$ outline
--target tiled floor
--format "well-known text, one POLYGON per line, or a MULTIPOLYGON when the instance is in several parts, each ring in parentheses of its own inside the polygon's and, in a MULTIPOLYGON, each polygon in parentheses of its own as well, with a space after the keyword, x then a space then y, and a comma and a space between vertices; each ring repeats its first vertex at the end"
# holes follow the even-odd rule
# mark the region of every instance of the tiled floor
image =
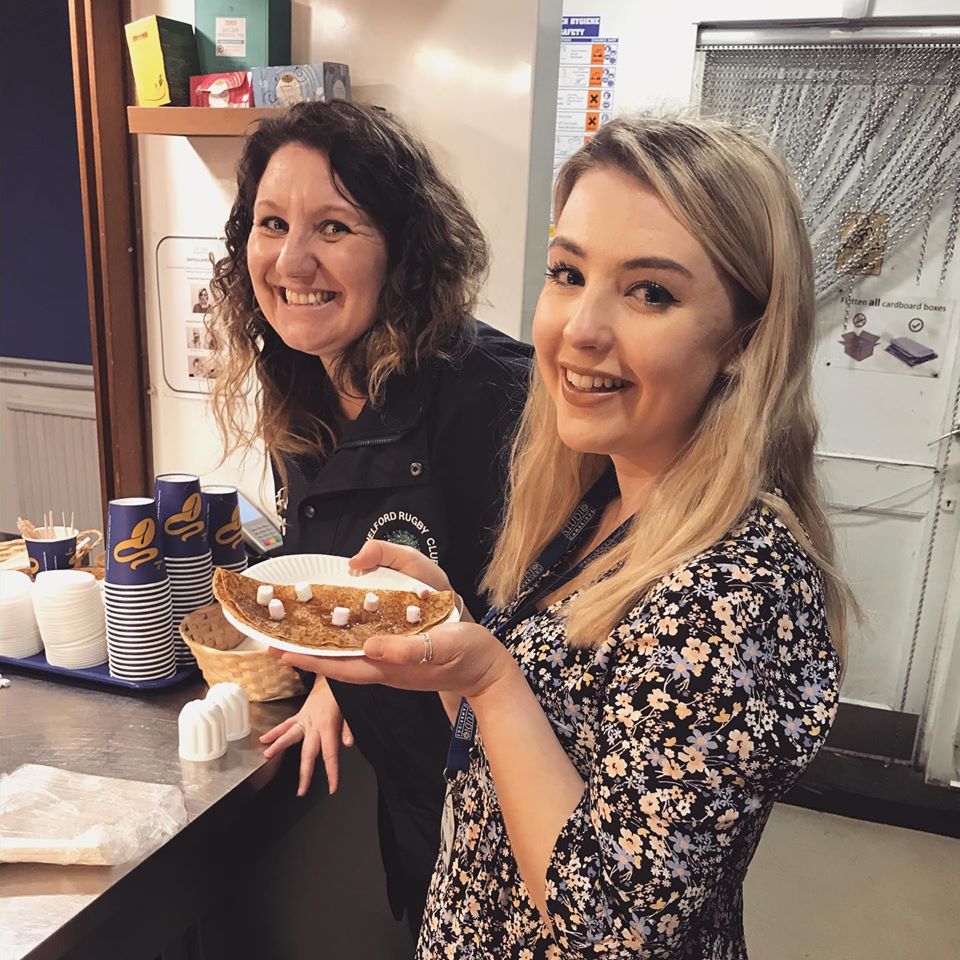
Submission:
POLYGON ((960 840, 831 815, 782 804, 775 807, 745 884, 745 923, 750 960, 958 960, 960 956, 960 840))

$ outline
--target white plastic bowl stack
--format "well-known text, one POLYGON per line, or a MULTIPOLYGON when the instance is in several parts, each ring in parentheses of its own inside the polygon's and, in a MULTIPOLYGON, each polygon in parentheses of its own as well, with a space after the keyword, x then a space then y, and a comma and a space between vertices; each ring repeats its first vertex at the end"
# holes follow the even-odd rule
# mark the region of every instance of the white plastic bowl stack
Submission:
POLYGON ((53 570, 37 573, 33 591, 33 607, 48 661, 53 666, 71 669, 89 668, 107 662, 107 648, 104 607, 99 583, 92 574, 77 570, 53 570))
POLYGON ((25 574, 15 571, 0 571, 0 656, 21 659, 35 655, 42 651, 42 641, 34 613, 32 601, 33 584, 25 574))

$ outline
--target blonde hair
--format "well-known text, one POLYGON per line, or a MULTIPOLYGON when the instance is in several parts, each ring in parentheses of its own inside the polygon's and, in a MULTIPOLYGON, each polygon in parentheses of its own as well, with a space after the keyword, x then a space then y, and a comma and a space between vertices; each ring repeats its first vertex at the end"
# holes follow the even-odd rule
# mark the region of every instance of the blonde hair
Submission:
MULTIPOLYGON (((816 335, 811 251, 793 181, 782 159, 758 138, 725 125, 703 120, 640 117, 613 119, 563 165, 554 190, 557 220, 579 177, 601 166, 622 170, 656 192, 679 221, 702 243, 732 291, 740 341, 733 375, 721 375, 707 399, 696 432, 658 483, 623 541, 588 566, 579 582, 588 584, 568 607, 567 638, 575 646, 599 645, 657 580, 721 540, 760 500, 772 508, 822 570, 828 622, 835 648, 844 651, 847 608, 856 604, 835 565, 835 548, 814 475, 814 445, 818 429, 811 394, 811 357, 816 335)), ((611 464, 605 455, 579 453, 565 446, 558 435, 555 407, 537 371, 512 451, 509 498, 498 541, 483 583, 495 605, 503 606, 517 593, 523 572, 560 528, 585 491, 611 464)))

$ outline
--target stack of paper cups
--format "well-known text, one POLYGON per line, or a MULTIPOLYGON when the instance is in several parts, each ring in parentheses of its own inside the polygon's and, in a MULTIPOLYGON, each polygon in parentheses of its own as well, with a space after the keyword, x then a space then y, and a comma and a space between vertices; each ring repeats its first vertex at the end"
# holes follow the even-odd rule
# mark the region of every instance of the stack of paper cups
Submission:
MULTIPOLYGON (((156 494, 157 518, 165 562, 170 581, 173 605, 173 623, 177 631, 183 618, 195 610, 213 602, 212 583, 212 559, 203 512, 199 477, 187 474, 167 474, 156 477, 156 494)), ((179 665, 194 665, 195 660, 184 642, 176 635, 176 658, 179 665)))
POLYGON ((176 670, 171 592, 164 565, 157 530, 155 502, 151 498, 137 497, 109 501, 104 592, 108 661, 111 675, 125 680, 154 680, 172 676, 176 670))
POLYGON ((245 551, 237 488, 230 486, 202 486, 202 503, 211 547, 213 567, 221 567, 236 572, 241 572, 247 568, 247 556, 245 551))

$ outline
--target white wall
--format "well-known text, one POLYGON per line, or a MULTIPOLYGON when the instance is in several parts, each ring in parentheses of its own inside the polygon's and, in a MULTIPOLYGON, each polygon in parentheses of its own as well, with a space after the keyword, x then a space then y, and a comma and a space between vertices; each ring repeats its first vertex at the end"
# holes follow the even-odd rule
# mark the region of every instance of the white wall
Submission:
MULTIPOLYGON (((520 335, 527 228, 532 111, 531 81, 538 38, 538 3, 494 0, 478 5, 467 0, 352 0, 348 2, 293 2, 293 61, 342 60, 350 65, 355 98, 374 102, 395 111, 425 139, 442 167, 462 189, 491 242, 493 262, 479 317, 513 335, 520 335)), ((220 236, 235 189, 234 167, 241 145, 240 138, 193 138, 144 136, 138 137, 155 463, 157 471, 184 470, 238 484, 252 496, 260 486, 262 459, 255 457, 243 465, 234 459, 218 468, 219 444, 202 400, 170 391, 162 376, 155 256, 156 244, 165 236, 220 236)), ((192 23, 193 0, 132 0, 133 18, 156 13, 192 23)), ((545 0, 544 7, 554 6, 559 21, 560 0, 545 0)), ((269 502, 273 495, 267 482, 263 498, 269 502)), ((541 232, 546 249, 546 211, 541 232)))

